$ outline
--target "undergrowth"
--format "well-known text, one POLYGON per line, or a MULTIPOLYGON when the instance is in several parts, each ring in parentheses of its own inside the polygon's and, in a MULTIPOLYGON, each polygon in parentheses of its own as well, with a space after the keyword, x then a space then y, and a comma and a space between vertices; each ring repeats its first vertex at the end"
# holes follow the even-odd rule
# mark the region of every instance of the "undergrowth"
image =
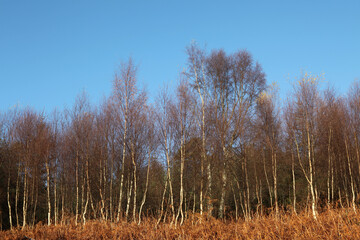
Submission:
POLYGON ((80 225, 70 224, 66 225, 48 226, 40 223, 34 227, 23 230, 17 229, 10 231, 4 231, 0 232, 0 239, 24 239, 28 238, 35 239, 56 239, 60 240, 71 239, 360 239, 360 214, 355 212, 351 209, 334 209, 321 211, 315 221, 310 214, 304 213, 298 214, 282 213, 276 218, 274 214, 266 216, 256 217, 246 220, 242 219, 238 220, 220 220, 212 218, 208 219, 203 218, 199 215, 192 215, 181 226, 162 222, 158 225, 156 219, 150 218, 143 219, 142 223, 139 225, 135 223, 123 221, 119 223, 106 222, 97 220, 87 222, 86 225, 80 225))

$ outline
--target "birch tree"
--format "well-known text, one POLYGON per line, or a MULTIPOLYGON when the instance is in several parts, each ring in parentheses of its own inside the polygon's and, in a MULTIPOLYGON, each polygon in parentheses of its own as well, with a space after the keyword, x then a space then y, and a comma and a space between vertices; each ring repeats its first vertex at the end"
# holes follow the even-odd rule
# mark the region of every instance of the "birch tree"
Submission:
POLYGON ((119 221, 121 216, 123 193, 124 177, 125 167, 126 149, 126 145, 128 140, 127 136, 128 132, 129 118, 129 112, 134 100, 137 93, 136 82, 137 81, 136 76, 137 69, 133 62, 131 58, 130 58, 127 63, 120 63, 119 71, 115 73, 113 84, 113 95, 116 106, 117 111, 117 115, 116 117, 119 128, 118 131, 122 133, 122 137, 118 140, 120 141, 122 146, 121 167, 119 194, 116 220, 119 221))
MULTIPOLYGON (((278 152, 278 148, 280 141, 280 121, 278 112, 275 105, 276 103, 276 86, 273 84, 271 89, 267 92, 263 92, 259 97, 257 101, 257 127, 260 132, 261 137, 263 145, 267 147, 270 151, 270 158, 273 182, 275 209, 276 216, 278 217, 279 211, 277 184, 278 180, 278 175, 277 173, 278 169, 277 158, 278 152)), ((267 169, 264 169, 266 175, 267 169)))
POLYGON ((297 157, 300 166, 309 187, 311 198, 311 207, 313 218, 317 220, 317 203, 314 167, 316 158, 314 150, 315 138, 318 136, 317 133, 316 119, 318 110, 319 96, 317 86, 319 77, 305 74, 303 78, 299 80, 297 87, 295 89, 295 96, 296 102, 294 103, 295 107, 295 128, 293 131, 297 157))

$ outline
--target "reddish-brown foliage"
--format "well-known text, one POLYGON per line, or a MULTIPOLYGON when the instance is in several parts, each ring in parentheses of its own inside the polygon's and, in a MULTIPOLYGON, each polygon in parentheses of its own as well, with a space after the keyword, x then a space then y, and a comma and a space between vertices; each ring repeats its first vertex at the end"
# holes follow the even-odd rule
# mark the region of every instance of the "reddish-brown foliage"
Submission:
POLYGON ((182 226, 175 226, 168 223, 160 223, 157 227, 155 219, 144 219, 141 225, 126 222, 116 223, 93 221, 88 222, 85 226, 66 225, 50 226, 39 224, 32 228, 24 230, 17 230, 0 232, 0 239, 24 239, 25 236, 34 239, 133 239, 360 239, 360 214, 354 213, 352 209, 343 209, 339 210, 327 210, 319 214, 317 221, 309 214, 304 213, 297 215, 286 213, 281 214, 277 220, 274 216, 255 217, 249 221, 239 220, 240 221, 230 220, 224 221, 213 219, 202 219, 197 216, 193 216, 186 220, 182 226))

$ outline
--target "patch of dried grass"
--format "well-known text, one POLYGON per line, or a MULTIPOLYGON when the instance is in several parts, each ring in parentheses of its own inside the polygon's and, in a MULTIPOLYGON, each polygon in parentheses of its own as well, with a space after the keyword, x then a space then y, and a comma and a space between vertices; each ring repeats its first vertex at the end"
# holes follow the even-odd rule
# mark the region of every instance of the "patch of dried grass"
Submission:
POLYGON ((141 225, 125 222, 116 223, 96 221, 90 221, 84 226, 71 224, 54 226, 48 226, 41 224, 36 225, 34 228, 23 230, 16 229, 12 231, 6 231, 0 232, 0 239, 21 239, 25 236, 35 239, 55 239, 59 240, 72 239, 341 239, 360 239, 360 214, 356 214, 350 209, 336 209, 332 210, 326 210, 320 213, 317 220, 314 220, 311 215, 304 213, 296 215, 283 212, 277 219, 274 215, 256 217, 248 221, 240 220, 236 221, 232 220, 223 221, 212 218, 206 219, 198 215, 191 216, 186 220, 182 226, 175 226, 168 223, 161 223, 156 226, 156 220, 152 218, 148 218, 143 220, 141 225))

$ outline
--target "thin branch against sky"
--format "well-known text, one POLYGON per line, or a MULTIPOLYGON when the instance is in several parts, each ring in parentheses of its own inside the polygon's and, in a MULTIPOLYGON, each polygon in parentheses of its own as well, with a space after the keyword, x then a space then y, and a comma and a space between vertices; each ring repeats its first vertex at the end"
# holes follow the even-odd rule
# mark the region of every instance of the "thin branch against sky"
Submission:
POLYGON ((72 106, 76 97, 83 89, 88 92, 92 101, 97 102, 110 94, 114 72, 119 63, 131 56, 139 66, 139 82, 148 89, 152 98, 157 95, 159 87, 168 82, 173 87, 179 73, 186 65, 185 47, 195 39, 202 45, 206 44, 208 49, 223 48, 228 51, 246 49, 252 53, 255 59, 261 63, 267 76, 268 83, 276 81, 280 87, 280 98, 285 98, 286 92, 291 89, 291 82, 304 71, 320 74, 325 72, 325 80, 342 92, 346 91, 355 78, 359 78, 360 54, 359 1, 228 1, 224 2, 208 1, 176 1, 172 2, 152 1, 109 2, 99 1, 61 1, 57 2, 39 1, 9 1, 1 0, 0 5, 0 111, 5 111, 16 104, 50 112, 56 107, 72 106))

